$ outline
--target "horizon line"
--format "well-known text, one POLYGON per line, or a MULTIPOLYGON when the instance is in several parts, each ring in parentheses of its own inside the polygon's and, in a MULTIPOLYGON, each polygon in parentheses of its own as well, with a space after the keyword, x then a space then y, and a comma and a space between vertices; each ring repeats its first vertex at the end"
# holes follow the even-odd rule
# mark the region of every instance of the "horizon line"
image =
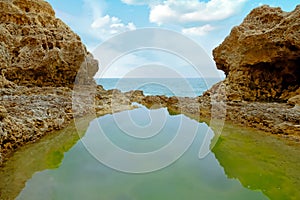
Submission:
POLYGON ((143 79, 148 78, 153 78, 160 79, 165 78, 174 79, 189 78, 225 78, 225 75, 224 77, 220 76, 219 77, 217 76, 211 76, 209 77, 94 77, 94 79, 123 79, 121 78, 128 79, 138 79, 145 78, 143 79))

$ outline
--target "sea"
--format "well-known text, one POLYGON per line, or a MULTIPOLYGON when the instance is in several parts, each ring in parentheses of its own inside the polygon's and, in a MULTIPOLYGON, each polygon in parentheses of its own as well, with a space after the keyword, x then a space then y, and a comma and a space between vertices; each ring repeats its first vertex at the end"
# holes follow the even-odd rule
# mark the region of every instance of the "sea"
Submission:
POLYGON ((114 89, 118 89, 124 92, 135 90, 142 90, 145 95, 164 95, 169 97, 173 96, 184 97, 195 97, 201 95, 213 85, 218 82, 222 80, 221 78, 97 78, 96 81, 98 85, 102 85, 106 90, 114 89))

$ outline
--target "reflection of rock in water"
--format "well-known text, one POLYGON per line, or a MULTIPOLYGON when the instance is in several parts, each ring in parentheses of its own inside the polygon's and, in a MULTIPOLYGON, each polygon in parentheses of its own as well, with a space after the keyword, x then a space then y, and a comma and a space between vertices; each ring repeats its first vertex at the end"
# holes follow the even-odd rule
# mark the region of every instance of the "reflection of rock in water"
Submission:
POLYGON ((83 135, 88 127, 89 123, 93 118, 85 118, 87 119, 78 120, 76 123, 76 128, 74 124, 70 125, 65 129, 51 135, 47 136, 37 143, 24 147, 12 156, 5 164, 0 170, 0 199, 15 199, 24 187, 27 180, 31 178, 34 173, 48 169, 53 169, 59 167, 63 159, 65 152, 69 151, 77 142, 83 135))
MULTIPOLYGON (((83 97, 76 110, 77 117, 73 119, 74 115, 72 108, 72 91, 68 88, 22 88, 18 89, 13 89, 14 95, 7 99, 3 102, 9 113, 0 124, 0 128, 2 128, 8 133, 4 136, 1 135, 0 142, 2 146, 2 152, 6 153, 23 145, 31 141, 35 142, 42 136, 52 131, 58 130, 63 128, 73 120, 76 122, 76 126, 70 125, 66 128, 53 135, 48 136, 40 142, 30 145, 26 148, 17 152, 9 159, 4 164, 0 170, 0 180, 6 180, 0 182, 0 200, 7 196, 9 199, 18 194, 24 186, 25 181, 31 177, 34 172, 58 167, 63 159, 64 152, 67 152, 78 140, 85 132, 90 121, 98 115, 102 115, 113 112, 120 112, 118 111, 133 109, 127 96, 117 90, 105 91, 100 87, 96 87, 97 95, 92 94, 92 100, 95 96, 94 108, 83 97), (21 95, 24 91, 26 95, 21 95), (84 114, 85 118, 81 119, 84 114)), ((0 92, 5 92, 5 90, 0 90, 0 92)))
POLYGON ((299 144, 293 145, 287 145, 285 141, 279 139, 274 137, 270 137, 264 133, 256 132, 252 130, 242 129, 237 130, 236 127, 232 127, 228 125, 225 128, 221 136, 216 145, 212 150, 226 174, 229 178, 238 179, 244 187, 254 190, 260 190, 271 199, 300 199, 300 194, 299 190, 300 184, 300 170, 299 144))
MULTIPOLYGON (((100 86, 94 91, 95 101, 92 108, 88 106, 91 102, 85 103, 83 97, 76 108, 79 116, 93 112, 99 114, 131 108, 130 101, 136 101, 152 108, 167 106, 170 113, 184 113, 197 119, 201 117, 206 119, 211 117, 212 104, 219 104, 214 112, 222 112, 222 106, 226 106, 226 119, 274 133, 300 135, 299 118, 299 87, 299 6, 292 13, 286 13, 278 9, 263 6, 251 12, 242 25, 233 29, 231 35, 213 52, 218 68, 226 71, 227 77, 223 84, 217 84, 200 98, 182 98, 159 96, 151 96, 145 97, 141 91, 131 92, 123 94, 117 90, 104 91, 100 86), (287 101, 289 98, 289 104, 244 102, 240 100, 261 101, 287 101), (218 91, 225 85, 228 99, 224 99, 224 95, 218 91)), ((65 87, 72 87, 79 68, 83 67, 77 83, 86 83, 93 82, 92 77, 97 69, 97 63, 86 50, 79 37, 70 30, 63 22, 55 18, 53 9, 45 1, 37 0, 0 1, 0 34, 1 38, 0 53, 0 159, 1 164, 1 153, 7 154, 14 151, 26 142, 34 142, 46 133, 65 127, 73 118, 71 89, 65 87)), ((25 175, 24 180, 31 176, 33 172, 42 169, 56 167, 61 161, 63 153, 77 141, 78 137, 74 136, 75 139, 66 138, 67 145, 62 150, 55 147, 45 158, 46 162, 36 163, 32 159, 48 148, 49 144, 45 145, 33 155, 28 153, 23 161, 12 165, 20 167, 28 166, 28 174, 25 175)), ((247 163, 252 166, 247 156, 238 153, 238 147, 245 145, 243 140, 239 141, 233 146, 227 142, 224 136, 215 152, 217 156, 232 152, 218 158, 222 164, 226 161, 228 155, 234 155, 239 166, 247 163)), ((9 168, 2 168, 1 173, 1 188, 0 195, 4 194, 3 190, 12 182, 20 184, 14 188, 7 188, 6 194, 12 194, 23 187, 23 181, 19 181, 19 168, 14 170, 12 177, 4 175, 9 168)), ((280 169, 279 174, 285 173, 284 164, 275 159, 273 164, 262 161, 254 165, 259 172, 275 166, 280 169)), ((280 180, 290 183, 288 176, 300 177, 295 170, 300 167, 296 165, 283 176, 273 182, 280 180)), ((243 176, 239 176, 238 169, 235 165, 231 168, 237 171, 227 171, 234 177, 238 177, 243 182, 243 176)), ((289 155, 283 150, 285 157, 281 160, 291 163, 289 159, 299 159, 293 154, 289 155)), ((274 154, 281 158, 283 156, 274 150, 274 154)), ((254 152, 252 156, 259 156, 259 152, 254 152)), ((265 181, 273 178, 265 176, 265 181)), ((259 179, 258 183, 266 183, 259 179)), ((266 188, 263 184, 258 188, 266 188)), ((260 157, 253 157, 255 161, 260 157)), ((270 151, 274 149, 269 145, 270 151)), ((299 184, 297 179, 294 184, 299 184)))

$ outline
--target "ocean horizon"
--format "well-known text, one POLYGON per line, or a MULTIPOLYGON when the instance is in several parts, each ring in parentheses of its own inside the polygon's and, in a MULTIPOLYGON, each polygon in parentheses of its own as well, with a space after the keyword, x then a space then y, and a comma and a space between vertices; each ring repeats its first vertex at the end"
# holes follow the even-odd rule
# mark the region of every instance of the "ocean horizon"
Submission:
POLYGON ((223 79, 217 77, 215 78, 96 78, 96 83, 103 86, 107 90, 114 89, 118 89, 123 92, 127 92, 133 90, 142 90, 145 95, 164 95, 169 97, 173 96, 184 97, 195 97, 201 95, 212 86, 223 79))

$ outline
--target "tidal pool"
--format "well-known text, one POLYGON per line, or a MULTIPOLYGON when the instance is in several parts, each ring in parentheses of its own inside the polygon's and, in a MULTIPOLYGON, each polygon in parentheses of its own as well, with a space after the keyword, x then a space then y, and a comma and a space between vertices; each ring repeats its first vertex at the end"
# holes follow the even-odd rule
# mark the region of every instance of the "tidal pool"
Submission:
POLYGON ((165 108, 152 110, 142 107, 137 109, 100 117, 96 119, 86 119, 77 124, 77 128, 73 125, 58 133, 44 138, 39 142, 24 147, 13 156, 0 171, 0 199, 84 199, 125 200, 140 199, 144 200, 175 199, 252 199, 299 199, 300 175, 300 146, 289 144, 282 140, 251 129, 246 129, 226 124, 222 134, 213 149, 203 158, 199 158, 200 148, 205 141, 205 137, 214 138, 213 131, 204 123, 200 123, 183 115, 170 115, 165 108), (158 152, 169 144, 173 145, 167 154, 155 154, 159 158, 146 159, 142 162, 133 160, 125 154, 120 156, 119 151, 110 148, 103 140, 109 140, 113 144, 126 152, 132 152, 145 155, 150 152, 158 152), (191 145, 185 150, 184 144, 190 145, 183 137, 179 143, 172 143, 181 132, 193 139, 191 145), (128 169, 138 170, 146 169, 149 173, 127 173, 128 169), (176 161, 166 166, 162 166, 167 159, 176 161), (105 138, 99 136, 100 132, 105 133, 105 138), (171 153, 177 154, 184 154, 178 158, 171 153), (161 169, 154 167, 161 166, 161 169))

